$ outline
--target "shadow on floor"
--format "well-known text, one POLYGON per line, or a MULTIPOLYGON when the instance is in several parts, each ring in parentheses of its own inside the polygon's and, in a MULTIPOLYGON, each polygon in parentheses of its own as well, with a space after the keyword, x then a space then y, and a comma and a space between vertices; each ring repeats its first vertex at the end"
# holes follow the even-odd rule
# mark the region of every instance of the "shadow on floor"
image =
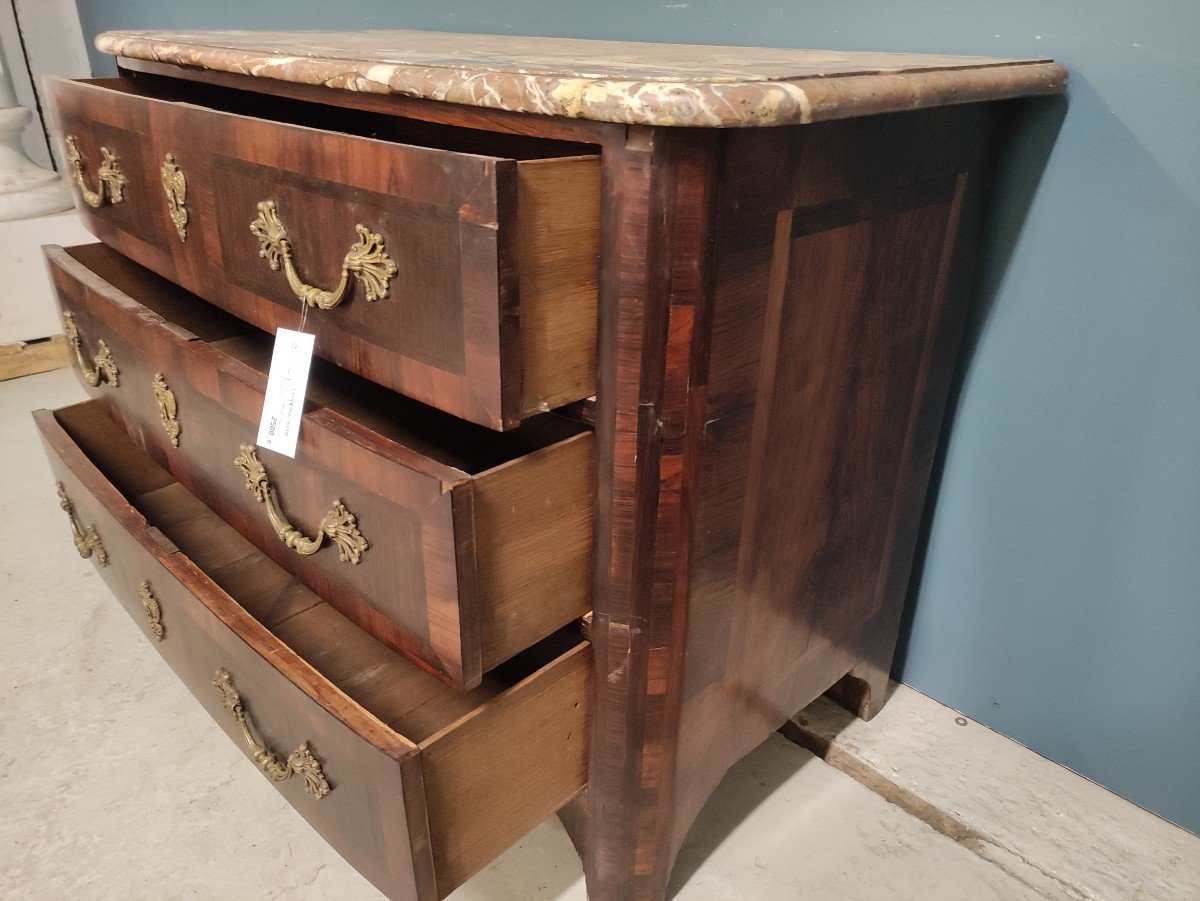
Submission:
POLYGON ((695 820, 681 848, 670 878, 667 896, 673 899, 710 857, 752 813, 805 766, 825 766, 823 762, 804 750, 797 747, 797 754, 784 757, 752 752, 730 768, 695 820))

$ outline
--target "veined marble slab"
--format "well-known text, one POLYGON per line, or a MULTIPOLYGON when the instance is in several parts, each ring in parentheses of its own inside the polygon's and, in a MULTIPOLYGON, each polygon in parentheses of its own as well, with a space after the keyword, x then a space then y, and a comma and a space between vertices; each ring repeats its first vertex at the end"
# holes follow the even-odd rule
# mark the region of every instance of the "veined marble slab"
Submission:
POLYGON ((351 32, 285 31, 112 31, 97 36, 97 48, 117 56, 363 92, 388 93, 501 110, 622 123, 673 126, 732 127, 788 125, 953 104, 1059 92, 1065 88, 1067 71, 1048 60, 685 45, 396 30, 351 32))

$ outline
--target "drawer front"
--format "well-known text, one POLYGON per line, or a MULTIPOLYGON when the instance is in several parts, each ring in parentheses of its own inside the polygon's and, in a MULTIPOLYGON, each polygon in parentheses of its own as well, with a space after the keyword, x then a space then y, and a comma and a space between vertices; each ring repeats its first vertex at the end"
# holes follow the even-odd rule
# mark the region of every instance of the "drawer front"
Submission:
MULTIPOLYGON (((494 476, 478 479, 410 453, 410 466, 378 435, 317 404, 305 415, 296 459, 259 449, 249 456, 242 446, 254 444, 266 377, 137 302, 64 250, 48 249, 47 260, 59 302, 78 341, 73 363, 85 384, 144 449, 256 545, 369 633, 463 688, 478 684, 482 673, 589 609, 591 435, 582 435, 511 463, 494 476), (354 520, 339 542, 322 536, 322 524, 337 505, 354 520), (261 465, 271 497, 248 489, 248 471, 261 465), (117 375, 101 377, 100 347, 117 375), (505 504, 489 503, 493 485, 501 489, 505 504), (288 543, 280 539, 283 525, 298 530, 288 543)), ((99 245, 71 250, 92 265, 134 267, 99 245)), ((140 289, 153 294, 157 280, 147 272, 140 289)))
POLYGON ((58 123, 66 162, 64 177, 72 184, 77 205, 94 233, 109 241, 126 235, 144 247, 144 257, 154 257, 157 266, 169 265, 171 250, 168 240, 169 219, 148 175, 154 171, 149 109, 118 103, 95 111, 95 115, 81 115, 66 111, 58 123))
MULTIPOLYGON (((591 649, 578 639, 551 640, 507 680, 464 696, 424 674, 330 612, 327 632, 302 637, 290 628, 303 614, 282 618, 273 628, 300 641, 292 649, 214 582, 207 573, 239 568, 239 585, 277 583, 280 571, 219 520, 206 529, 202 555, 188 556, 164 535, 177 511, 207 510, 129 441, 94 401, 61 410, 34 413, 64 505, 63 538, 82 548, 139 628, 229 737, 330 844, 390 898, 429 900, 444 897, 585 787, 591 649), (421 700, 408 722, 422 721, 427 735, 413 740, 381 721, 397 703, 392 696, 410 694, 421 700), (347 659, 366 658, 366 668, 386 671, 374 688, 339 688, 331 681, 347 659), (137 507, 152 511, 148 522, 137 507)), ((318 597, 294 605, 312 613, 318 597)), ((358 676, 344 672, 342 678, 358 684, 358 676)))
POLYGON ((53 81, 51 93, 62 135, 73 136, 88 164, 76 196, 90 228, 107 243, 160 274, 266 330, 296 326, 305 302, 310 306, 306 327, 317 335, 316 353, 380 384, 466 419, 496 428, 514 427, 523 416, 594 394, 595 295, 598 246, 598 161, 593 157, 522 161, 406 145, 275 122, 140 95, 127 79, 91 83, 53 81), (115 154, 127 181, 121 202, 86 203, 104 159, 100 146, 115 154))
MULTIPOLYGON (((140 629, 227 735, 253 757, 237 718, 224 705, 224 694, 212 683, 220 670, 227 673, 241 698, 253 738, 284 759, 306 744, 330 789, 323 797, 315 797, 300 774, 275 783, 277 788, 313 827, 357 869, 389 895, 406 898, 431 896, 434 882, 424 823, 422 778, 415 748, 358 710, 234 604, 186 558, 159 540, 47 411, 36 414, 53 471, 83 531, 94 530, 106 561, 101 566, 99 548, 90 557, 103 579, 140 629)), ((264 840, 269 840, 269 824, 264 824, 264 840)), ((64 532, 71 530, 64 512, 64 532)))

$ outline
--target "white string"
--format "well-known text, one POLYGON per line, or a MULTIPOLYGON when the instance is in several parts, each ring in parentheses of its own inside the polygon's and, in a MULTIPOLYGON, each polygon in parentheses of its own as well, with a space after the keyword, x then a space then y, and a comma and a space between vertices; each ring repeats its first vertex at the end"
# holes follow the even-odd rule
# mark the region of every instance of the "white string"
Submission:
POLYGON ((302 297, 300 301, 301 305, 302 313, 297 331, 303 332, 306 323, 309 307, 302 297))

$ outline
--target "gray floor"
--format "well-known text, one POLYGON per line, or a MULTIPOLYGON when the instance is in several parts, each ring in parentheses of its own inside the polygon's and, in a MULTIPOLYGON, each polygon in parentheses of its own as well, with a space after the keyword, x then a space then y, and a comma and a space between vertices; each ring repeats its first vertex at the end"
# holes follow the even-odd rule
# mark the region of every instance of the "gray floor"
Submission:
MULTIPOLYGON (((73 546, 28 410, 67 404, 84 397, 71 372, 62 370, 0 383, 0 500, 5 528, 0 548, 0 632, 5 642, 0 667, 4 687, 0 727, 0 897, 25 899, 377 899, 379 895, 315 835, 235 746, 212 725, 73 546)), ((773 737, 733 770, 700 816, 680 856, 675 887, 679 899, 955 899, 1020 899, 1045 897, 851 778, 782 738, 773 737)), ((584 898, 579 861, 558 822, 551 818, 452 896, 459 901, 477 899, 584 898)))

